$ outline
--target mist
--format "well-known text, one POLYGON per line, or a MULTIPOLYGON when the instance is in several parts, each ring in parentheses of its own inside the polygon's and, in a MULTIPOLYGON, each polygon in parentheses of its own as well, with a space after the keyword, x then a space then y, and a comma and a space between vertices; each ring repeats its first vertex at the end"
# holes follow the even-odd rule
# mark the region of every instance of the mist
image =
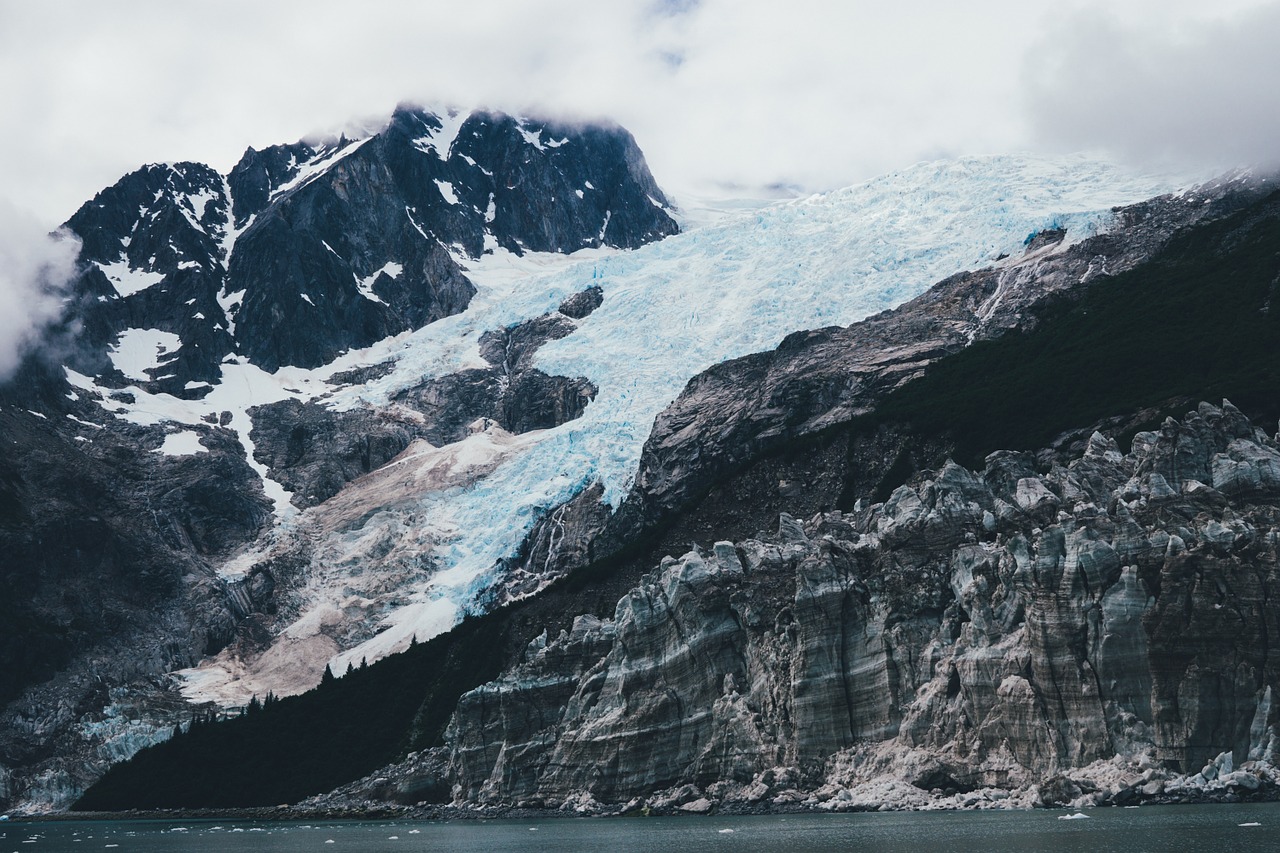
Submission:
POLYGON ((1029 54, 1026 63, 1026 107, 1036 143, 1064 150, 1100 149, 1133 163, 1152 166, 1197 166, 1225 169, 1240 166, 1280 166, 1280 67, 1280 7, 1273 5, 1244 11, 1229 19, 1196 22, 1194 26, 1154 26, 1144 21, 1124 21, 1098 8, 1067 15, 1029 54))
POLYGON ((39 341, 48 324, 58 317, 66 289, 75 272, 75 262, 80 246, 79 240, 68 232, 61 231, 50 234, 42 227, 38 219, 0 198, 0 382, 10 379, 23 358, 39 341))

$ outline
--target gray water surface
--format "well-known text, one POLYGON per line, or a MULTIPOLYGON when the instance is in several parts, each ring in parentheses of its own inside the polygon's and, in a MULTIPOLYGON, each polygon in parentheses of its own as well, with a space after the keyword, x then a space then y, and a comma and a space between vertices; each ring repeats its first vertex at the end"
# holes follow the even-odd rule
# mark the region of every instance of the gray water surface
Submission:
POLYGON ((1280 850, 1280 804, 1181 806, 1089 810, 1085 819, 1063 820, 1064 811, 913 812, 787 816, 513 820, 434 822, 394 821, 311 823, 247 823, 208 821, 0 822, 0 853, 86 852, 95 850, 132 851, 261 851, 267 853, 362 851, 461 851, 465 853, 599 851, 660 851, 664 853, 713 853, 717 851, 842 851, 979 853, 1065 851, 1130 853, 1221 848, 1237 853, 1280 850))

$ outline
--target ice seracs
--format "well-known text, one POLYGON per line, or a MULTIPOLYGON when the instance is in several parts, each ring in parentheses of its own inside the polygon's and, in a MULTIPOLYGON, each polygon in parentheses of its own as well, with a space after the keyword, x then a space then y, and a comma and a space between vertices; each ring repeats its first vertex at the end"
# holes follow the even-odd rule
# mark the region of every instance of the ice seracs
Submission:
MULTIPOLYGON (((462 488, 399 496, 356 527, 322 533, 317 549, 338 555, 374 538, 386 544, 380 570, 403 579, 396 592, 405 603, 380 611, 379 633, 342 650, 333 663, 385 655, 451 626, 500 577, 501 567, 542 515, 593 484, 601 485, 606 503, 616 507, 628 490, 654 417, 678 395, 690 377, 721 361, 772 347, 794 330, 846 325, 914 297, 942 278, 1022 251, 1026 234, 1054 225, 1065 228, 1064 247, 1108 227, 1112 206, 1144 199, 1176 186, 1172 179, 1131 175, 1111 165, 1082 158, 993 157, 925 164, 830 194, 743 212, 633 251, 592 250, 581 256, 513 255, 499 251, 464 265, 477 290, 467 310, 364 352, 363 358, 392 360, 391 370, 363 385, 333 389, 324 399, 334 409, 389 405, 403 388, 480 365, 479 337, 555 310, 564 299, 592 285, 603 290, 603 304, 568 336, 542 346, 534 365, 553 375, 584 376, 600 389, 583 416, 531 438, 462 488)), ((328 605, 328 595, 317 588, 298 616, 328 605)), ((333 629, 351 640, 358 634, 349 627, 333 629)))

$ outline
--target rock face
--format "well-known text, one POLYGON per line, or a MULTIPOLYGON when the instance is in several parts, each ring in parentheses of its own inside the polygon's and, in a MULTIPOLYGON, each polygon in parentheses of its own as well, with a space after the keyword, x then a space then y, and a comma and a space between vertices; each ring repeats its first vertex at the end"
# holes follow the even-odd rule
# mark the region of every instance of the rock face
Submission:
POLYGON ((236 435, 216 424, 185 432, 198 451, 174 456, 162 451, 173 430, 111 422, 102 409, 31 362, 0 395, 0 434, 15 451, 0 462, 0 585, 0 758, 7 784, 0 807, 33 796, 73 795, 96 776, 103 761, 123 759, 144 745, 163 739, 191 712, 165 696, 160 674, 191 664, 229 642, 242 615, 211 566, 265 528, 271 512, 256 474, 245 464, 236 435))
POLYGON ((469 114, 401 107, 382 131, 370 137, 249 149, 226 178, 202 164, 150 165, 129 175, 82 207, 66 225, 84 240, 83 268, 71 319, 83 330, 74 367, 91 376, 117 370, 116 380, 180 396, 204 393, 227 355, 241 355, 269 372, 283 365, 318 367, 339 354, 463 310, 475 291, 457 261, 501 248, 513 252, 567 252, 604 245, 632 248, 677 232, 666 203, 630 133, 613 125, 572 125, 477 111, 469 114), (137 363, 128 354, 152 341, 138 339, 137 330, 166 334, 158 363, 137 363))
POLYGON ((553 427, 580 417, 597 390, 587 379, 552 376, 531 366, 533 357, 540 345, 573 332, 576 323, 601 303, 599 292, 588 289, 568 299, 564 308, 506 329, 491 330, 480 338, 481 355, 491 366, 463 371, 427 381, 399 392, 389 408, 336 411, 320 403, 289 400, 252 409, 255 458, 269 469, 273 478, 294 493, 293 504, 300 508, 314 506, 337 494, 347 482, 383 466, 419 439, 439 448, 465 439, 477 421, 490 421, 513 435, 553 427))
POLYGON ((888 500, 847 513, 827 512, 802 523, 783 515, 776 535, 670 558, 619 602, 611 620, 582 616, 556 638, 539 637, 505 676, 462 697, 445 739, 455 801, 559 805, 585 792, 598 801, 620 803, 689 784, 724 801, 780 795, 785 787, 830 792, 890 776, 921 789, 1023 788, 1120 765, 1137 769, 1130 783, 1079 788, 1068 800, 1100 801, 1171 775, 1272 760, 1277 719, 1270 700, 1280 686, 1273 593, 1280 553, 1280 448, 1229 404, 1207 405, 1134 440, 1130 453, 1096 433, 1081 456, 1038 469, 1031 454, 995 452, 980 473, 949 464, 896 490, 888 500))
MULTIPOLYGON (((493 252, 571 252, 584 247, 635 247, 678 230, 631 134, 614 125, 548 122, 485 111, 464 113, 404 107, 372 137, 308 141, 247 152, 228 176, 196 162, 145 166, 100 193, 66 222, 82 242, 80 267, 52 344, 0 389, 0 435, 9 451, 0 462, 0 581, 0 810, 21 801, 40 809, 65 804, 103 769, 172 731, 173 720, 190 716, 167 674, 235 644, 261 645, 260 629, 306 560, 294 554, 235 578, 217 572, 235 552, 269 529, 288 501, 264 492, 264 470, 296 493, 295 509, 320 503, 415 445, 459 443, 477 421, 495 424, 467 446, 498 458, 512 434, 546 428, 579 416, 596 391, 582 378, 549 376, 530 366, 539 344, 567 333, 601 301, 598 289, 570 298, 561 312, 493 333, 488 367, 432 381, 385 409, 338 412, 297 400, 250 409, 258 390, 227 382, 228 368, 259 378, 283 366, 307 367, 463 310, 476 290, 461 263, 493 252), (137 400, 136 389, 164 398, 160 407, 209 404, 179 426, 137 400), (215 389, 236 398, 237 412, 212 409, 215 389)), ((364 382, 378 372, 367 365, 325 379, 334 387, 364 382)), ((330 516, 367 509, 359 493, 330 516)), ((471 462, 445 450, 441 467, 471 462)))
MULTIPOLYGON (((855 495, 870 492, 903 448, 893 435, 883 442, 860 440, 861 448, 832 450, 831 458, 808 470, 802 462, 853 420, 874 410, 887 394, 923 374, 930 365, 977 342, 995 339, 1010 331, 1034 329, 1049 313, 1086 293, 1092 284, 1147 263, 1180 232, 1230 215, 1265 198, 1274 186, 1268 179, 1255 183, 1232 180, 1205 186, 1192 196, 1166 196, 1116 210, 1116 225, 1108 232, 1065 247, 1060 230, 1050 229, 1029 240, 1024 256, 1005 259, 992 267, 947 278, 916 299, 848 327, 800 331, 788 336, 776 349, 724 362, 691 379, 681 394, 656 420, 647 440, 632 489, 622 506, 566 555, 591 552, 596 559, 619 552, 677 520, 680 528, 670 543, 715 537, 714 526, 731 527, 745 505, 784 506, 800 492, 812 493, 808 511, 834 506, 846 496, 825 481, 845 479, 844 490, 855 495), (734 508, 707 520, 706 529, 694 529, 685 522, 716 501, 737 503, 734 508), (788 454, 802 458, 791 470, 772 461, 788 454), (821 488, 803 489, 797 481, 821 479, 821 488)), ((565 561, 558 570, 569 572, 582 566, 565 561)))

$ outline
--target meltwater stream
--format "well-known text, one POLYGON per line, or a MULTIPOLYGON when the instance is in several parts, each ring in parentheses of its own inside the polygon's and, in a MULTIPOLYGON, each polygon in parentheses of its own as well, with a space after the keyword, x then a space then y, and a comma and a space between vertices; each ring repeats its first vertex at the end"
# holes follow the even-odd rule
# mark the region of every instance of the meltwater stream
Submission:
POLYGON ((790 816, 488 820, 441 822, 387 821, 312 823, 243 823, 223 821, 0 822, 0 853, 86 851, 260 851, 266 853, 361 851, 453 851, 461 853, 610 851, 684 853, 724 851, 841 851, 983 853, 1052 851, 1056 853, 1132 853, 1223 848, 1238 853, 1276 850, 1280 803, 1092 809, 1082 819, 1062 819, 1073 813, 1057 811, 908 812, 790 816))

